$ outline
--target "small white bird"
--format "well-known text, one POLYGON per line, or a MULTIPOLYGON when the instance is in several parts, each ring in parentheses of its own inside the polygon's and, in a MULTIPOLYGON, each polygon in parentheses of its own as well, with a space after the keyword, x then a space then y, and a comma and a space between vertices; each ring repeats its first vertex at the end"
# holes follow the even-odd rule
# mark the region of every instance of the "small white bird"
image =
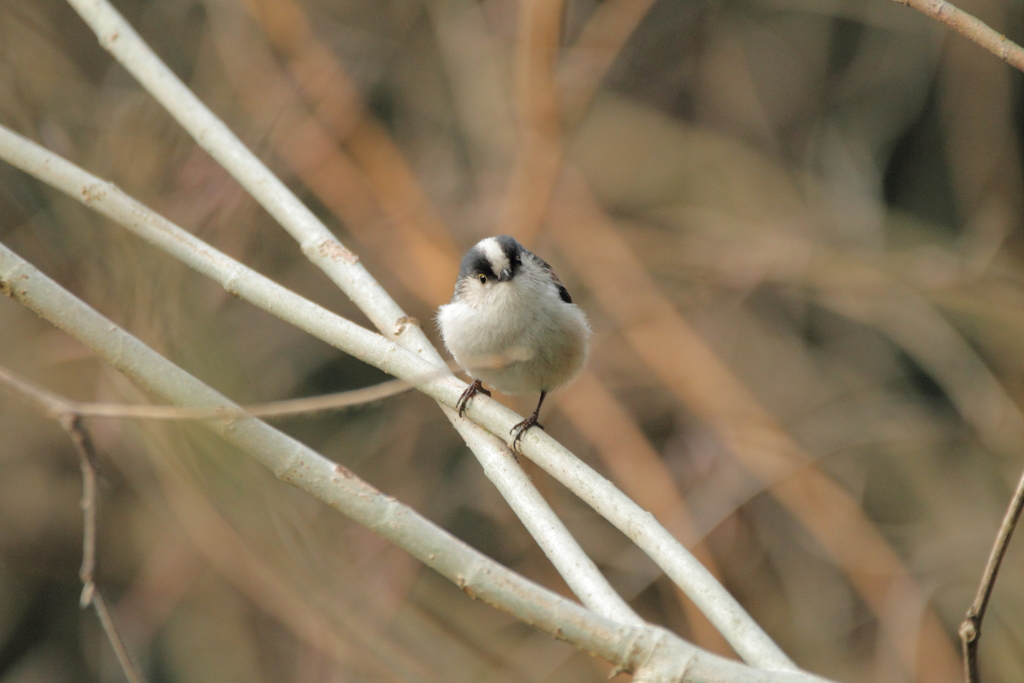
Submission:
POLYGON ((437 318, 445 345, 456 361, 474 380, 459 399, 456 407, 461 415, 470 399, 478 392, 490 395, 483 382, 506 394, 517 395, 540 392, 540 398, 533 414, 513 427, 513 447, 517 448, 523 433, 538 422, 538 415, 546 394, 574 379, 585 363, 591 331, 584 313, 573 303, 569 294, 549 265, 507 235, 485 238, 469 250, 463 258, 451 303, 440 307, 437 318))

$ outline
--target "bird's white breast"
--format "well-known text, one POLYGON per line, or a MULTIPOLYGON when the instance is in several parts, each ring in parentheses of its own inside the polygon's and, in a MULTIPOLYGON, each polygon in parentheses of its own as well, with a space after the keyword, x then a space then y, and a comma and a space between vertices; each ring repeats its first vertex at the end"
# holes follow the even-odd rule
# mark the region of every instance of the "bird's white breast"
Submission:
POLYGON ((546 272, 521 272, 514 281, 494 283, 487 287, 474 288, 470 293, 440 308, 438 318, 445 344, 461 367, 474 377, 507 394, 521 394, 552 390, 570 381, 581 369, 586 357, 590 329, 581 310, 561 300, 546 272))

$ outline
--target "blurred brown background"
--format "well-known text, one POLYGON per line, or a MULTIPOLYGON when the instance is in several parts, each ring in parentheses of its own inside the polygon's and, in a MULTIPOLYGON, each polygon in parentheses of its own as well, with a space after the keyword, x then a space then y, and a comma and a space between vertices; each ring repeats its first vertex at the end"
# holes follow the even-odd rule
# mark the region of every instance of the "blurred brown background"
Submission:
MULTIPOLYGON (((1022 287, 1021 76, 989 54, 891 0, 567 0, 335 0, 130 0, 116 5, 175 72, 315 210, 434 339, 433 311, 450 296, 460 252, 487 234, 510 232, 552 263, 596 329, 589 371, 546 408, 545 428, 650 510, 701 557, 800 666, 842 681, 959 681, 957 626, 971 599, 1004 508, 1024 465, 1024 291, 1022 287)), ((469 598, 386 543, 291 488, 195 425, 89 419, 102 459, 98 579, 134 657, 152 681, 601 681, 610 668, 469 598)), ((293 243, 107 54, 71 8, 56 0, 0 0, 0 122, 99 174, 220 249, 318 302, 368 324, 293 243)), ((0 162, 0 240, 178 364, 243 403, 365 387, 386 378, 231 296, 73 202, 0 162)), ((78 464, 66 434, 35 408, 5 389, 0 394, 0 681, 117 681, 122 676, 91 612, 77 610, 81 527, 78 464)), ((431 400, 407 394, 340 413, 276 420, 276 424, 512 568, 555 590, 566 590, 431 400)), ((642 615, 720 653, 729 650, 641 552, 537 468, 522 464, 611 580, 642 615)), ((0 363, 74 399, 113 402, 149 400, 77 344, 7 299, 1 299, 0 363)), ((984 681, 1024 680, 1024 542, 1015 538, 996 588, 980 647, 984 681)), ((972 0, 957 4, 1020 41, 1021 3, 972 0)))

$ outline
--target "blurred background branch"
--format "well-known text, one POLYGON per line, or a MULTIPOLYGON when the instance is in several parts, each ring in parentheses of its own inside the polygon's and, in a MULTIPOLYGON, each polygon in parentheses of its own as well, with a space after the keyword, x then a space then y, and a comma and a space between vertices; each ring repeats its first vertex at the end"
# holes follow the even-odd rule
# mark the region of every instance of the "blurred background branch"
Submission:
POLYGON ((901 4, 907 5, 948 26, 963 36, 979 45, 1020 71, 1024 71, 1024 49, 998 32, 988 26, 977 18, 958 8, 945 0, 895 0, 901 4))

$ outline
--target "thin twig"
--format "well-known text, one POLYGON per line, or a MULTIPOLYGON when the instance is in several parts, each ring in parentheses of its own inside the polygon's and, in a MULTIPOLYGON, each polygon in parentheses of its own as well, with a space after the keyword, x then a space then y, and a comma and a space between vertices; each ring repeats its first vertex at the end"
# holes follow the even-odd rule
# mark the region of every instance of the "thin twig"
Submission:
POLYGON ((987 50, 1008 64, 1024 73, 1024 49, 974 16, 956 7, 945 0, 894 0, 897 2, 912 8, 948 26, 963 36, 987 50))
POLYGON ((131 661, 103 598, 94 581, 98 505, 96 483, 98 459, 92 440, 79 415, 66 412, 59 421, 70 436, 79 457, 83 483, 81 506, 83 513, 83 551, 80 575, 83 586, 80 602, 82 609, 92 605, 123 672, 130 683, 142 683, 143 679, 131 661))
POLYGON ((1024 475, 1022 475, 998 532, 974 600, 959 629, 962 644, 966 679, 970 683, 978 683, 979 679, 977 656, 982 624, 1000 567, 1016 525, 1024 508, 1024 475))
POLYGON ((0 366, 0 384, 7 386, 27 398, 40 405, 50 417, 61 418, 66 414, 75 412, 70 407, 72 402, 16 374, 4 366, 0 366))
POLYGON ((71 437, 79 457, 83 481, 83 492, 81 500, 81 508, 83 512, 83 556, 79 574, 83 585, 83 590, 80 603, 84 608, 91 603, 94 587, 95 551, 97 520, 96 475, 98 467, 98 459, 90 437, 78 415, 67 414, 60 421, 62 426, 71 437))
POLYGON ((83 402, 75 401, 57 395, 17 375, 0 364, 0 385, 7 385, 43 404, 52 416, 57 417, 64 413, 71 413, 85 417, 172 421, 180 420, 229 419, 250 416, 267 418, 304 415, 365 405, 411 390, 413 386, 402 379, 393 379, 368 387, 317 396, 283 400, 242 406, 237 410, 221 407, 206 409, 191 409, 174 406, 164 406, 83 402))
POLYGON ((104 629, 107 634, 118 661, 125 675, 131 683, 144 683, 144 680, 135 668, 128 656, 127 651, 116 629, 104 599, 97 590, 92 597, 92 604, 104 629))

